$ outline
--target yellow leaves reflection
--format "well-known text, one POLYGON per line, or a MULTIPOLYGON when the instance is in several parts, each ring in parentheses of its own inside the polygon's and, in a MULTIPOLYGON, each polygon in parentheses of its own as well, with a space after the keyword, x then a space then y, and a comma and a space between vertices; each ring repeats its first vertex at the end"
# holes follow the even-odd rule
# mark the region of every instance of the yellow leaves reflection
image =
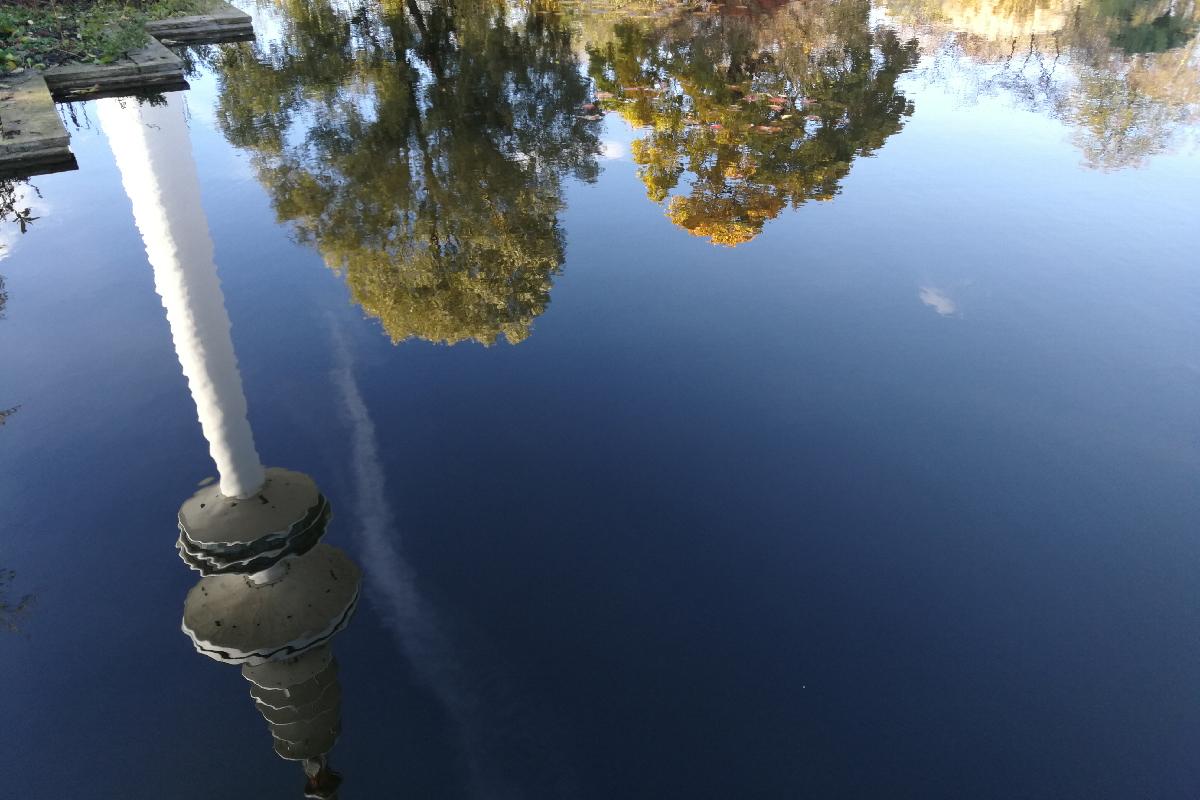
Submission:
POLYGON ((834 196, 853 159, 871 153, 902 126, 901 119, 913 109, 894 86, 897 76, 916 62, 916 44, 902 42, 889 32, 869 30, 869 3, 864 0, 811 0, 803 3, 754 3, 738 15, 690 13, 687 8, 654 23, 623 19, 588 47, 589 69, 604 97, 599 102, 645 132, 630 148, 650 200, 666 204, 666 215, 678 226, 717 245, 735 246, 752 239, 785 208, 834 196))

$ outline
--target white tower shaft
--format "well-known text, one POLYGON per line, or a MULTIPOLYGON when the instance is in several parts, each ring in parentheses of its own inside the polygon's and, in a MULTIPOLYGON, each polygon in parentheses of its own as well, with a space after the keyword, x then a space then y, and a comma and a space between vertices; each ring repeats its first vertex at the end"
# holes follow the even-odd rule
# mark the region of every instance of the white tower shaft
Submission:
POLYGON ((265 477, 247 418, 247 407, 230 333, 231 326, 214 261, 214 249, 201 202, 200 187, 180 93, 169 93, 165 105, 153 105, 130 98, 97 100, 100 121, 110 143, 154 272, 156 289, 165 307, 177 353, 220 476, 220 491, 227 497, 244 498, 256 495, 265 477))

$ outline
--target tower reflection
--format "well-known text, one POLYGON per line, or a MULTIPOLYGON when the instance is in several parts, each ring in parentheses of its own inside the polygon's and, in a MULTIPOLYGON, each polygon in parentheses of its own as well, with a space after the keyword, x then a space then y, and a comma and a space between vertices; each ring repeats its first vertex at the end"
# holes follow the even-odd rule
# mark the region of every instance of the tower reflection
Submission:
POLYGON ((265 716, 279 756, 303 764, 306 798, 335 798, 342 777, 329 767, 328 755, 341 732, 338 666, 332 655, 331 638, 346 627, 357 605, 361 580, 359 568, 338 549, 320 542, 332 516, 330 505, 309 475, 280 468, 263 468, 255 447, 206 220, 181 97, 176 93, 150 100, 108 99, 97 101, 101 123, 109 139, 150 260, 175 345, 221 480, 202 488, 180 508, 178 549, 184 561, 203 576, 186 596, 182 627, 200 652, 216 660, 241 666, 257 708, 265 716))

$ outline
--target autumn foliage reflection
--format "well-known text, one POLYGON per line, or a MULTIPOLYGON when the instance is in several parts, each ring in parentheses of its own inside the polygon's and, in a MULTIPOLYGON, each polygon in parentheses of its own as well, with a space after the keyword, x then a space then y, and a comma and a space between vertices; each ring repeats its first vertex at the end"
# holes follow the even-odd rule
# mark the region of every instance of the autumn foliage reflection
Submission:
POLYGON ((567 175, 594 180, 599 146, 592 123, 577 118, 588 89, 567 28, 533 7, 480 0, 460 0, 435 4, 391 2, 372 8, 342 7, 324 0, 287 0, 279 19, 283 34, 272 45, 242 45, 224 50, 215 65, 222 83, 219 122, 230 140, 253 151, 253 163, 280 220, 293 222, 299 239, 315 246, 329 266, 344 273, 354 300, 397 341, 412 337, 453 344, 470 338, 489 345, 502 335, 509 343, 523 340, 548 303, 550 288, 563 263, 562 182, 567 175))
POLYGON ((628 19, 613 25, 610 39, 589 45, 590 71, 597 84, 599 104, 647 131, 631 148, 650 199, 666 205, 667 214, 678 227, 718 244, 734 246, 752 239, 785 208, 834 197, 853 160, 874 153, 914 109, 896 87, 896 78, 918 61, 916 43, 900 41, 891 31, 870 29, 868 0, 813 0, 779 5, 748 0, 748 5, 714 13, 686 7, 662 20, 628 19))
POLYGON ((1087 167, 1106 171, 1144 166, 1156 155, 1196 143, 1200 120, 1200 7, 1195 0, 887 0, 888 23, 919 39, 929 60, 916 73, 917 80, 941 85, 968 103, 989 96, 1003 96, 1028 109, 1054 117, 1067 125, 1087 167))

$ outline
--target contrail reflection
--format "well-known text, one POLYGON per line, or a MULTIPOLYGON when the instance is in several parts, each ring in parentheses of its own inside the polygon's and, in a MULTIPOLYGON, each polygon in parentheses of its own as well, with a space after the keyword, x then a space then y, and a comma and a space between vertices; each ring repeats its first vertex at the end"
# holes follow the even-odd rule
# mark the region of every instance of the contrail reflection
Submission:
POLYGON ((374 425, 360 393, 352 368, 352 360, 340 330, 334 328, 338 362, 331 376, 340 396, 342 415, 351 429, 351 456, 356 495, 356 508, 364 557, 368 596, 415 670, 443 704, 458 727, 473 780, 480 787, 478 703, 466 684, 452 645, 436 622, 435 616, 416 590, 413 570, 396 547, 398 536, 392 510, 386 499, 384 474, 378 455, 374 425))
POLYGON ((378 451, 375 428, 354 376, 352 358, 340 329, 332 323, 337 359, 331 376, 340 398, 340 413, 350 428, 352 469, 365 572, 365 591, 416 673, 441 701, 457 729, 475 797, 487 798, 532 797, 568 797, 578 794, 558 753, 562 735, 548 714, 540 713, 508 680, 500 658, 489 648, 485 637, 471 636, 470 647, 461 649, 447 632, 448 624, 417 591, 414 571, 398 549, 400 538, 393 511, 386 499, 384 474, 378 451))

